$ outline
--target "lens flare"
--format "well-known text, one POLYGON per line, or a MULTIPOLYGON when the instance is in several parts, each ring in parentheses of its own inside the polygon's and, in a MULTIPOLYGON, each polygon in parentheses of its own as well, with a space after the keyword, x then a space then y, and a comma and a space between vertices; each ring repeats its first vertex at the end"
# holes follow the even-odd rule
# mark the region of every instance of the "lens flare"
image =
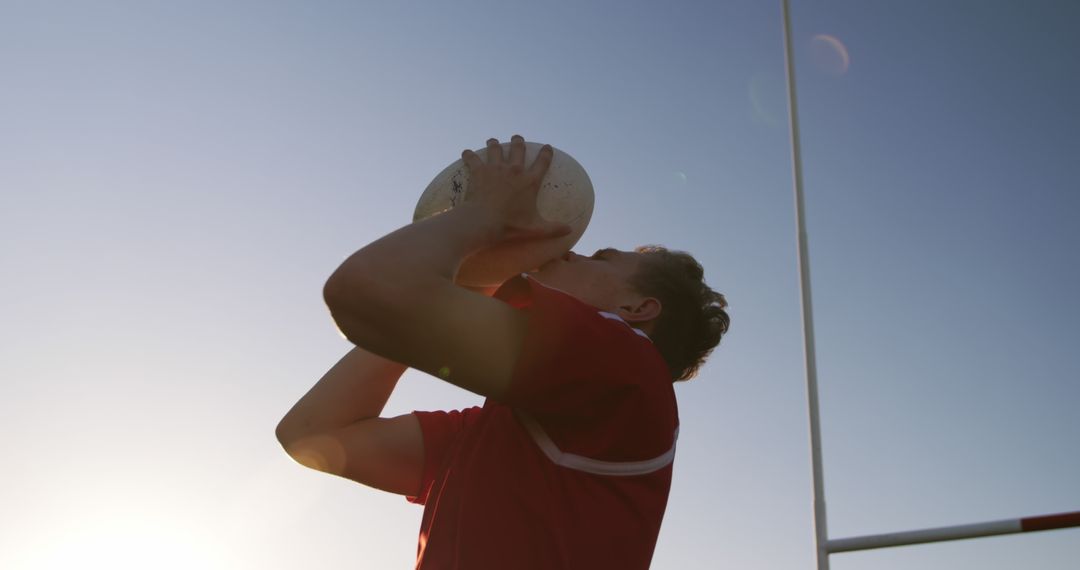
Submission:
POLYGON ((845 45, 837 37, 827 34, 818 34, 812 37, 810 55, 811 61, 820 69, 830 74, 839 76, 846 73, 850 65, 850 55, 845 45))

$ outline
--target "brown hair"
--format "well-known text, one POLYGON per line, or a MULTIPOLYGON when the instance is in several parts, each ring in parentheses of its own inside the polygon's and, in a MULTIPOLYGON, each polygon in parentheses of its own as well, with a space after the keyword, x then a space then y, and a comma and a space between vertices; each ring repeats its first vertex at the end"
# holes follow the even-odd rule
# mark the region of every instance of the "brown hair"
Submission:
POLYGON ((645 254, 637 271, 628 282, 640 294, 658 299, 663 307, 650 336, 667 364, 673 381, 688 380, 696 376, 700 367, 718 344, 730 326, 730 316, 723 310, 728 306, 725 297, 705 284, 703 267, 688 252, 671 250, 659 245, 646 245, 635 248, 635 252, 645 254))

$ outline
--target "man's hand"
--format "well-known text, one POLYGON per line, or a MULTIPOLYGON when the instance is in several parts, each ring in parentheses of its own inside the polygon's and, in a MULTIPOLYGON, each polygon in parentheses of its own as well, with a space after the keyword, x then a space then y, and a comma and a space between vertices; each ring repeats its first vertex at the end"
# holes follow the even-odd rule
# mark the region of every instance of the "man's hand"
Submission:
POLYGON ((544 145, 533 164, 527 168, 524 164, 525 141, 519 134, 511 138, 510 155, 506 159, 499 141, 494 138, 487 140, 487 162, 482 161, 475 152, 466 149, 461 155, 470 172, 469 190, 465 202, 483 206, 497 221, 496 226, 501 229, 493 241, 504 242, 556 238, 572 233, 572 227, 563 223, 547 221, 541 217, 537 208, 537 196, 544 176, 550 166, 553 154, 551 145, 544 145))

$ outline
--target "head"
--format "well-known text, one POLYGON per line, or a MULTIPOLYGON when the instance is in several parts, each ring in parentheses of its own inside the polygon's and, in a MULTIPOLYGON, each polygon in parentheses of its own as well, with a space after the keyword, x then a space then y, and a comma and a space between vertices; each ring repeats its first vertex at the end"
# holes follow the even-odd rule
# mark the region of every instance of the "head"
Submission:
POLYGON ((730 320, 724 309, 727 305, 725 298, 704 284, 703 267, 687 252, 672 251, 660 246, 648 245, 629 251, 605 248, 588 257, 571 252, 544 265, 530 275, 544 284, 563 291, 602 310, 616 314, 629 324, 649 335, 666 362, 673 380, 687 380, 693 377, 728 329, 730 320))

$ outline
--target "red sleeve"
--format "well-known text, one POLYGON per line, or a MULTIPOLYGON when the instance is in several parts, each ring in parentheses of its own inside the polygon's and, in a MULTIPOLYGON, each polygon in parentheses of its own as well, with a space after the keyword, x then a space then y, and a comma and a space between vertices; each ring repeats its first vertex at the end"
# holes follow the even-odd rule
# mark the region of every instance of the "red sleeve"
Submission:
POLYGON ((503 399, 504 404, 541 416, 558 417, 564 420, 598 420, 624 403, 641 398, 643 385, 649 393, 655 385, 670 384, 665 364, 650 340, 627 323, 562 291, 542 285, 533 278, 519 277, 506 284, 495 296, 528 313, 528 326, 521 352, 515 365, 509 391, 503 399))
POLYGON ((406 499, 410 502, 422 505, 426 503, 435 477, 439 469, 447 458, 458 436, 465 427, 475 420, 476 414, 481 408, 474 407, 459 411, 416 411, 412 412, 417 418, 421 428, 424 450, 424 464, 419 497, 407 496, 406 499))

